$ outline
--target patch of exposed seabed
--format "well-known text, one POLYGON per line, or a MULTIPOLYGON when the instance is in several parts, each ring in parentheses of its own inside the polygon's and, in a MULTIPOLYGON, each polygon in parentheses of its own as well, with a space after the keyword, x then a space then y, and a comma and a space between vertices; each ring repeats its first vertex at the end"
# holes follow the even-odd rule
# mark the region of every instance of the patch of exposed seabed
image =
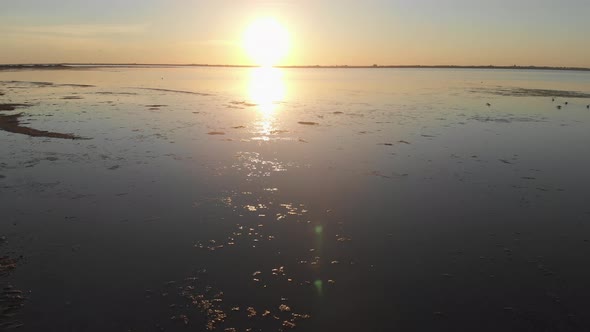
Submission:
POLYGON ((476 88, 472 89, 471 88, 470 92, 478 93, 482 93, 500 96, 532 97, 550 97, 573 98, 590 98, 590 93, 583 92, 577 91, 557 90, 547 89, 538 89, 514 87, 508 87, 499 86, 495 87, 476 88))
MULTIPOLYGON (((31 118, 30 114, 26 114, 22 112, 13 114, 0 114, 0 130, 12 133, 21 134, 33 137, 39 137, 65 139, 88 139, 84 137, 69 133, 62 133, 53 131, 41 130, 29 127, 23 125, 22 117, 26 115, 31 118)), ((9 93, 2 99, 6 98, 10 101, 12 97, 28 97, 26 92, 20 91, 16 94, 14 89, 40 89, 50 87, 81 88, 95 87, 91 85, 67 84, 55 84, 48 82, 32 82, 10 81, 0 81, 0 86, 6 88, 9 93)), ((6 103, 0 103, 0 111, 13 111, 32 107, 36 104, 34 99, 26 102, 16 103, 12 102, 6 103)), ((76 100, 83 98, 78 95, 68 95, 60 98, 67 100, 76 100)), ((46 108, 47 104, 46 99, 43 103, 46 108)), ((45 114, 45 116, 51 116, 51 114, 45 114)))

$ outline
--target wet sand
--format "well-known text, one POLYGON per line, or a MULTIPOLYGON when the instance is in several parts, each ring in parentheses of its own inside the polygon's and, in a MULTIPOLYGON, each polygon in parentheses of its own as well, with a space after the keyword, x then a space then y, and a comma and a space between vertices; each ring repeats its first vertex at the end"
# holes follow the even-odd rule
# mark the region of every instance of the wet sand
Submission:
POLYGON ((28 127, 22 126, 20 118, 24 115, 21 113, 17 114, 9 115, 0 115, 0 130, 8 132, 22 134, 33 137, 46 137, 50 138, 73 139, 83 139, 80 137, 76 136, 72 134, 68 134, 45 131, 35 129, 28 127))
POLYGON ((28 107, 30 105, 24 104, 18 104, 6 103, 2 103, 4 104, 0 104, 0 111, 10 111, 14 110, 18 108, 28 107))
POLYGON ((586 201, 590 115, 587 109, 588 77, 538 73, 534 80, 522 73, 391 71, 285 71, 283 81, 261 82, 246 69, 165 70, 68 72, 55 71, 0 73, 1 105, 6 108, 0 115, 0 199, 2 205, 0 281, 4 287, 1 326, 26 331, 52 330, 215 331, 276 331, 293 329, 303 331, 586 331, 590 326, 588 281, 590 270, 584 263, 590 252, 589 210, 586 201), (58 139, 70 132, 90 140, 58 139), (284 94, 270 88, 285 85, 284 94))

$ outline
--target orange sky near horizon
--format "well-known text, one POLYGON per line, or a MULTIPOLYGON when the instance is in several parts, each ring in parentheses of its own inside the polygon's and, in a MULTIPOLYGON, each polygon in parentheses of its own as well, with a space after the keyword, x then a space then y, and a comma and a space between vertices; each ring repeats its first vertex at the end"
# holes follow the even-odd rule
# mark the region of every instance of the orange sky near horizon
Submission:
POLYGON ((590 2, 581 0, 554 1, 544 0, 522 0, 516 4, 506 0, 499 0, 492 3, 475 3, 465 0, 452 0, 445 2, 430 0, 404 1, 309 1, 270 0, 248 1, 129 0, 122 4, 112 0, 99 3, 62 0, 48 2, 37 0, 24 0, 4 4, 0 17, 1 63, 97 63, 256 64, 256 60, 249 57, 243 45, 243 37, 247 27, 255 21, 267 17, 275 18, 287 31, 289 36, 289 51, 276 65, 448 65, 522 65, 590 67, 590 46, 585 33, 589 31, 590 2))

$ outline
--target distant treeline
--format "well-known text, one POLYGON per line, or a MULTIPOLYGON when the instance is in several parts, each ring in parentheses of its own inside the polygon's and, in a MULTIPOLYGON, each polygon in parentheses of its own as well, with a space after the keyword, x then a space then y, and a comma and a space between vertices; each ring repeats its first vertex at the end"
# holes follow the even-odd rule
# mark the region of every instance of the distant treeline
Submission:
MULTIPOLYGON (((442 65, 379 65, 376 64, 368 66, 338 65, 284 66, 275 66, 278 68, 315 68, 338 69, 384 69, 388 68, 409 69, 493 69, 507 70, 550 70, 573 71, 590 71, 590 68, 578 67, 562 67, 540 66, 495 66, 491 65, 483 66, 442 65)), ((0 65, 0 70, 23 69, 73 69, 83 67, 171 67, 217 67, 240 68, 250 68, 258 66, 246 65, 201 64, 149 64, 127 63, 116 64, 112 63, 65 63, 61 64, 12 64, 0 65)))

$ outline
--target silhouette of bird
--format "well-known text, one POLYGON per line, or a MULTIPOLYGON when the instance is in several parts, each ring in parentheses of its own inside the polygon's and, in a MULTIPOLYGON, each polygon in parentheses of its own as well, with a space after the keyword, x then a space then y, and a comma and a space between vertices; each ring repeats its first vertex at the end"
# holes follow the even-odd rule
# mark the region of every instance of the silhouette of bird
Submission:
POLYGON ((562 107, 563 106, 559 105, 558 104, 557 109, 561 109, 562 107))
POLYGON ((486 103, 486 104, 489 108, 491 105, 490 103, 486 103))

